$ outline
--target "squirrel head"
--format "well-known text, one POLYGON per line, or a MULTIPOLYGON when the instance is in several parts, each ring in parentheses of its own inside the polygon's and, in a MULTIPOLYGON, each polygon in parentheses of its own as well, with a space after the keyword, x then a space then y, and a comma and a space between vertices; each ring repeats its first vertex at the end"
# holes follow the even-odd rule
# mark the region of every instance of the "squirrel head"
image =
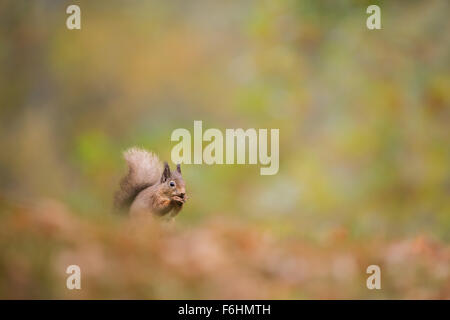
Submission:
POLYGON ((187 199, 185 187, 185 183, 182 177, 180 164, 177 164, 176 171, 171 171, 168 163, 164 161, 164 169, 161 177, 160 184, 161 191, 173 201, 179 204, 184 204, 187 199))

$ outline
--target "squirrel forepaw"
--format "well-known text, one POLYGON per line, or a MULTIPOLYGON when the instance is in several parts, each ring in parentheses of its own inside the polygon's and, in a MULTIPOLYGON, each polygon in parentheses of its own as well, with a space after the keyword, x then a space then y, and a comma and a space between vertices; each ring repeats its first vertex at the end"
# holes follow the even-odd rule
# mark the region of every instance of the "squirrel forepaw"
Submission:
POLYGON ((183 205, 186 201, 186 197, 182 198, 178 196, 174 196, 172 199, 175 203, 179 205, 183 205))

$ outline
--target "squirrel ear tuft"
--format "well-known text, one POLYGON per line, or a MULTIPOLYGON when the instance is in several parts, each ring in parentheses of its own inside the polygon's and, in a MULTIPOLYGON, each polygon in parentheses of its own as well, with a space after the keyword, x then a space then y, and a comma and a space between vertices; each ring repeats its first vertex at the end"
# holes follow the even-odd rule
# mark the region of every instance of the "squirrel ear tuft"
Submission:
POLYGON ((181 173, 181 169, 180 164, 177 164, 176 168, 177 168, 178 173, 182 174, 181 173))
POLYGON ((170 177, 171 176, 169 164, 166 162, 164 162, 164 170, 161 178, 161 182, 163 182, 167 181, 170 177))

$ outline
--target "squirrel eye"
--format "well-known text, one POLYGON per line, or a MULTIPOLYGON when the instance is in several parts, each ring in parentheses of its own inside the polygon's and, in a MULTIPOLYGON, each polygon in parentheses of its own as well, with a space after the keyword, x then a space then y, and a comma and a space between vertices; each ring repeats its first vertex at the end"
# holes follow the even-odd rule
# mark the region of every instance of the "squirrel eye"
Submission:
POLYGON ((175 187, 175 182, 174 181, 170 181, 169 184, 171 187, 175 187))

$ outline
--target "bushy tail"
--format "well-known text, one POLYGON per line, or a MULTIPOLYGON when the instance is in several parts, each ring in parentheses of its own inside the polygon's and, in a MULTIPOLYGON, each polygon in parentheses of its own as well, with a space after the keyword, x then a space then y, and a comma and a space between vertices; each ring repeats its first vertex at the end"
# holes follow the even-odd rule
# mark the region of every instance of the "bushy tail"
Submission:
POLYGON ((120 189, 115 193, 114 202, 116 208, 120 209, 124 209, 128 208, 139 193, 146 188, 157 183, 161 177, 162 173, 162 166, 158 157, 154 154, 145 150, 137 148, 130 148, 123 154, 128 166, 128 174, 122 178, 120 182, 120 189))

